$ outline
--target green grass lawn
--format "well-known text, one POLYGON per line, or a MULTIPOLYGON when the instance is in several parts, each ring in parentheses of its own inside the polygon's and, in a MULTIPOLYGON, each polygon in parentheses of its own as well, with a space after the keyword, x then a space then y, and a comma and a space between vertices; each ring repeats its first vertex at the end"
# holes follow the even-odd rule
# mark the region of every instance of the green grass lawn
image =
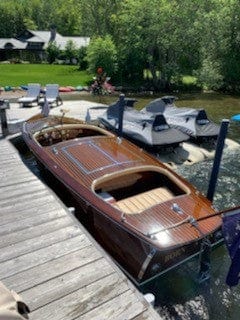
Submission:
MULTIPOLYGON (((13 87, 18 87, 22 85, 26 85, 29 83, 39 83, 43 86, 48 83, 57 83, 61 86, 86 86, 91 82, 93 75, 89 75, 86 71, 79 71, 77 66, 60 65, 38 64, 0 64, 0 87, 10 86, 13 87)), ((185 76, 183 78, 183 83, 188 84, 194 84, 196 81, 195 77, 185 76)))
POLYGON ((92 80, 92 75, 90 75, 85 71, 79 71, 77 66, 58 65, 38 64, 0 64, 0 87, 11 86, 16 87, 30 83, 39 83, 43 86, 49 83, 57 83, 61 86, 86 86, 88 82, 92 80))
MULTIPOLYGON (((92 80, 93 75, 89 75, 86 71, 79 71, 77 66, 58 65, 38 64, 0 64, 0 87, 8 86, 17 87, 21 85, 26 85, 29 83, 36 82, 44 86, 48 83, 57 83, 61 86, 87 86, 92 80)), ((198 93, 182 94, 180 93, 176 95, 180 98, 176 102, 177 106, 181 106, 199 108, 203 108, 207 111, 208 115, 216 121, 219 121, 224 118, 231 118, 232 115, 239 113, 240 107, 240 101, 239 96, 234 96, 215 93, 198 93)), ((100 103, 109 104, 117 100, 119 92, 114 95, 104 96, 99 96, 87 95, 85 99, 100 103)), ((165 93, 159 93, 154 96, 136 96, 138 101, 135 106, 137 109, 141 109, 153 99, 163 96, 165 93)), ((196 78, 189 76, 183 76, 183 83, 191 84, 196 82, 196 78)), ((76 99, 83 98, 76 95, 71 95, 64 99, 76 99)))

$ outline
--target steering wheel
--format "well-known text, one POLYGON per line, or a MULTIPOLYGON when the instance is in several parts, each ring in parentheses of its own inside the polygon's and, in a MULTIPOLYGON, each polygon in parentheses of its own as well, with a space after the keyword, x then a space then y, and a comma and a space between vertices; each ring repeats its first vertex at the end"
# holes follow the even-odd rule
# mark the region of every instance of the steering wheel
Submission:
POLYGON ((54 125, 51 125, 44 127, 40 130, 39 135, 42 135, 43 139, 44 137, 46 141, 50 144, 51 144, 54 139, 57 139, 54 137, 54 133, 57 132, 59 135, 62 141, 63 139, 63 135, 61 130, 54 125), (43 131, 47 129, 49 128, 53 128, 55 130, 49 133, 47 132, 44 133, 43 131))

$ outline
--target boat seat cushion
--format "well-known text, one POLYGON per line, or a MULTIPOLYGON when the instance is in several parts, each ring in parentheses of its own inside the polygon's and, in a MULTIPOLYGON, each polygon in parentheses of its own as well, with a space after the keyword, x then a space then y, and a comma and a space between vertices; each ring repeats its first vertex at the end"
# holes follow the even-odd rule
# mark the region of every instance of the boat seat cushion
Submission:
POLYGON ((164 202, 171 199, 175 196, 168 188, 164 187, 159 187, 143 193, 123 199, 114 203, 115 208, 116 207, 123 212, 127 214, 132 214, 139 213, 159 203, 164 202))

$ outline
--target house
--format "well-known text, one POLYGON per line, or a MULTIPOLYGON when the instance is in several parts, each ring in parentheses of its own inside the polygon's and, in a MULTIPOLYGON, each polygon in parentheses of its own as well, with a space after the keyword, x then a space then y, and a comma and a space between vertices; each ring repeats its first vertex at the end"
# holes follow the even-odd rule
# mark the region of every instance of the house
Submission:
POLYGON ((26 51, 26 43, 25 43, 14 38, 0 38, 0 61, 6 60, 9 59, 16 57, 19 57, 21 60, 22 58, 22 53, 25 49, 26 51))
POLYGON ((90 39, 89 37, 69 37, 60 35, 54 28, 49 31, 44 31, 26 30, 16 38, 0 38, 0 59, 1 61, 5 60, 16 59, 35 61, 43 61, 46 57, 46 49, 50 42, 55 42, 60 50, 64 50, 66 45, 69 40, 73 41, 77 49, 88 46, 90 39))

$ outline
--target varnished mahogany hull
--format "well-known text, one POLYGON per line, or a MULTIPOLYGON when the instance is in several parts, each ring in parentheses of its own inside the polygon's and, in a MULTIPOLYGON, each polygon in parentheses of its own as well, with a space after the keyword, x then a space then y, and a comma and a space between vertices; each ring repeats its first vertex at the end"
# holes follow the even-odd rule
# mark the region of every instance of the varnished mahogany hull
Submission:
POLYGON ((97 241, 118 264, 128 276, 137 283, 140 283, 155 276, 162 274, 175 267, 200 254, 204 240, 208 239, 212 247, 216 246, 223 241, 222 234, 220 226, 207 236, 191 242, 184 245, 180 244, 170 248, 167 247, 161 250, 135 233, 130 232, 128 228, 124 228, 122 224, 117 223, 108 216, 94 206, 86 199, 77 194, 62 182, 63 187, 72 195, 76 202, 78 207, 78 212, 82 213, 76 216, 90 232, 97 241), (154 254, 145 270, 143 275, 141 275, 141 269, 148 256, 154 250, 154 254))
MULTIPOLYGON (((93 236, 101 245, 114 259, 119 265, 136 283, 140 283, 146 280, 163 273, 200 254, 202 248, 203 242, 206 238, 199 238, 199 240, 183 245, 176 246, 172 248, 166 248, 161 250, 156 246, 153 245, 122 226, 116 223, 108 217, 90 206, 86 209, 85 205, 82 207, 84 216, 79 217, 79 220, 84 219, 86 228, 89 227, 93 236), (143 275, 141 275, 141 270, 145 261, 152 252, 154 252, 151 260, 146 268, 143 275)), ((220 227, 206 237, 210 241, 212 247, 222 242, 222 236, 221 229, 220 227)), ((78 197, 75 196, 76 200, 79 201, 78 197)), ((82 199, 78 204, 82 203, 82 199)))
MULTIPOLYGON (((78 207, 78 212, 82 213, 76 217, 80 220, 97 241, 111 256, 131 279, 140 284, 142 282, 155 276, 163 273, 170 269, 175 267, 196 255, 200 253, 203 240, 201 237, 198 241, 194 241, 185 245, 181 244, 172 248, 166 248, 161 250, 144 239, 132 232, 129 232, 128 228, 124 228, 122 224, 117 223, 102 212, 93 207, 87 200, 81 197, 70 189, 62 182, 62 186, 68 190, 75 200, 78 207), (153 257, 146 269, 143 276, 140 276, 140 272, 144 262, 152 251, 153 249, 155 252, 153 257)), ((213 247, 222 241, 221 230, 221 226, 207 236, 213 247)))
MULTIPOLYGON (((182 245, 177 247, 163 250, 159 250, 159 248, 153 246, 132 234, 108 220, 98 214, 94 216, 94 231, 98 241, 105 249, 136 282, 140 283, 155 276, 163 273, 170 269, 171 269, 199 254, 201 250, 203 242, 203 239, 194 242, 186 245, 182 245), (141 275, 141 269, 148 256, 153 252, 153 256, 142 276, 141 275)), ((213 247, 222 241, 219 238, 221 231, 217 230, 208 237, 213 247)))
MULTIPOLYGON (((40 163, 50 171, 72 194, 77 200, 87 223, 97 239, 121 266, 135 279, 140 282, 166 270, 172 267, 199 252, 200 246, 203 238, 212 237, 221 227, 222 219, 216 213, 210 202, 190 184, 150 155, 123 139, 119 139, 115 135, 101 132, 94 136, 77 137, 71 140, 65 139, 69 134, 67 125, 64 131, 59 123, 54 124, 54 119, 41 119, 35 118, 26 123, 23 129, 23 138, 40 163), (115 188, 120 181, 121 185, 117 194, 111 191, 113 196, 119 196, 113 205, 101 198, 99 191, 102 187, 109 191, 109 176, 112 180, 115 188), (166 190, 158 183, 162 179, 171 190, 166 199, 160 198, 164 195, 158 193, 166 190), (138 189, 146 181, 147 189, 138 189), (55 131, 50 140, 48 136, 51 130, 55 131), (197 227, 191 222, 191 218, 196 221, 197 227), (157 198, 157 202, 153 203, 153 195, 157 198), (125 192, 129 192, 126 199, 125 192), (59 135, 63 137, 58 141, 59 135), (130 175, 133 180, 129 181, 130 175)), ((78 130, 77 125, 73 125, 73 131, 78 130)), ((88 127, 88 132, 96 129, 88 127)), ((82 125, 81 132, 87 129, 82 125)))

